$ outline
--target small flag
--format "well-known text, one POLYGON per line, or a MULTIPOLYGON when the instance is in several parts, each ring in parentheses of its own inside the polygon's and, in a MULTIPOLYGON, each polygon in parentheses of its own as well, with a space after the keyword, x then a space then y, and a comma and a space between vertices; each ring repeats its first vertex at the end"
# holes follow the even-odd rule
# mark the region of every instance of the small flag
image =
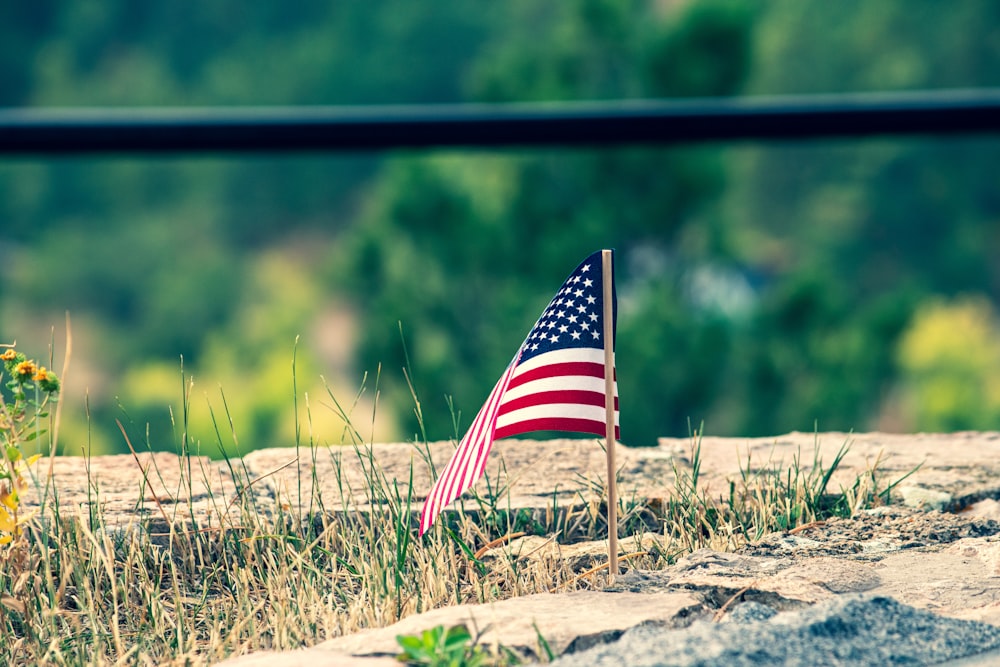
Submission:
MULTIPOLYGON (((427 531, 443 508, 471 487, 483 474, 494 439, 541 430, 569 431, 604 436, 607 431, 605 379, 605 345, 613 346, 615 340, 605 341, 602 252, 598 251, 582 262, 565 282, 539 318, 475 418, 450 461, 438 478, 425 501, 421 517, 420 535, 427 531)), ((617 309, 612 272, 605 278, 611 282, 611 329, 613 333, 617 309)), ((618 397, 615 383, 614 396, 615 433, 618 437, 618 397)))

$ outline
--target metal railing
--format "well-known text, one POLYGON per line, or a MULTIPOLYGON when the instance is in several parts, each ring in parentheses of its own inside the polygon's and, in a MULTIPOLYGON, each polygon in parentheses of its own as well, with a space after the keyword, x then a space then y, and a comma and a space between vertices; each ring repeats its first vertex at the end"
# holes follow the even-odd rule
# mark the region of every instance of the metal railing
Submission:
POLYGON ((50 156, 92 154, 154 154, 373 151, 395 149, 639 145, 911 135, 997 134, 1000 130, 1000 89, 982 89, 763 98, 732 98, 673 101, 617 101, 578 103, 388 107, 311 107, 0 109, 0 156, 50 156))

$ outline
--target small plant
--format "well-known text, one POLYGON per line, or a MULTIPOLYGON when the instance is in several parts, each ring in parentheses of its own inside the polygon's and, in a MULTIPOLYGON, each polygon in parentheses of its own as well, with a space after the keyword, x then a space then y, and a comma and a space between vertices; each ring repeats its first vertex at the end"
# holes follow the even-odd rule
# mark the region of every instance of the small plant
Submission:
POLYGON ((851 444, 845 441, 828 466, 819 459, 819 443, 815 446, 812 464, 803 463, 801 452, 794 456, 790 466, 780 462, 755 470, 748 459, 738 478, 730 481, 726 495, 715 496, 699 486, 701 440, 698 434, 693 441, 689 467, 683 468, 674 463, 675 493, 667 502, 664 514, 665 532, 684 552, 706 547, 731 551, 775 531, 789 531, 814 522, 836 517, 852 517, 860 510, 889 503, 892 490, 902 481, 914 473, 916 469, 884 485, 879 478, 879 459, 867 470, 857 474, 852 484, 835 493, 830 490, 832 478, 842 466, 851 444))
POLYGON ((56 375, 18 351, 12 344, 0 346, 6 348, 0 356, 9 379, 6 386, 10 393, 9 401, 0 393, 0 446, 2 453, 0 460, 0 544, 10 543, 19 533, 27 518, 19 515, 21 493, 27 486, 23 473, 40 455, 34 455, 25 460, 21 447, 22 443, 32 441, 45 432, 40 423, 47 415, 47 405, 57 400, 60 384, 56 375))
POLYGON ((553 662, 557 657, 551 646, 538 627, 537 623, 533 622, 533 627, 535 631, 540 655, 544 660, 544 662, 553 662))
POLYGON ((416 635, 398 635, 397 640, 404 652, 398 655, 397 659, 405 664, 432 667, 474 667, 487 664, 490 656, 482 647, 472 641, 472 636, 463 624, 446 629, 442 624, 416 635))

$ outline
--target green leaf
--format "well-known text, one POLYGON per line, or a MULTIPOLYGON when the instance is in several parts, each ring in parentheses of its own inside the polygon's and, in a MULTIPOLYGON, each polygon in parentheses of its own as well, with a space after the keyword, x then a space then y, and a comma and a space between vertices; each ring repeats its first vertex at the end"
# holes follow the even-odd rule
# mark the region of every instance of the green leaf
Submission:
POLYGON ((406 655, 412 658, 425 655, 424 645, 421 637, 406 635, 397 635, 396 640, 399 645, 404 649, 406 655))
POLYGON ((551 647, 551 646, 538 627, 536 622, 533 622, 533 628, 534 628, 539 646, 544 653, 548 662, 554 661, 556 657, 551 647))
POLYGON ((465 626, 459 625, 449 629, 445 635, 443 645, 444 651, 449 654, 453 653, 456 649, 463 648, 471 639, 471 635, 465 626))

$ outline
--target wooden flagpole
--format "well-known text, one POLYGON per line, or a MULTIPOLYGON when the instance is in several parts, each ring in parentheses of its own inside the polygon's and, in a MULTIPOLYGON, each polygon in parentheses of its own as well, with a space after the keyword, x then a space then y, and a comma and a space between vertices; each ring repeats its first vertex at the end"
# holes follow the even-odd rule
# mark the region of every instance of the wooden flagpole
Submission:
POLYGON ((619 572, 618 557, 617 503, 615 452, 616 440, 615 436, 614 383, 615 364, 614 355, 614 323, 612 251, 605 249, 602 253, 602 276, 603 298, 605 392, 607 477, 609 553, 609 578, 612 582, 619 572))

